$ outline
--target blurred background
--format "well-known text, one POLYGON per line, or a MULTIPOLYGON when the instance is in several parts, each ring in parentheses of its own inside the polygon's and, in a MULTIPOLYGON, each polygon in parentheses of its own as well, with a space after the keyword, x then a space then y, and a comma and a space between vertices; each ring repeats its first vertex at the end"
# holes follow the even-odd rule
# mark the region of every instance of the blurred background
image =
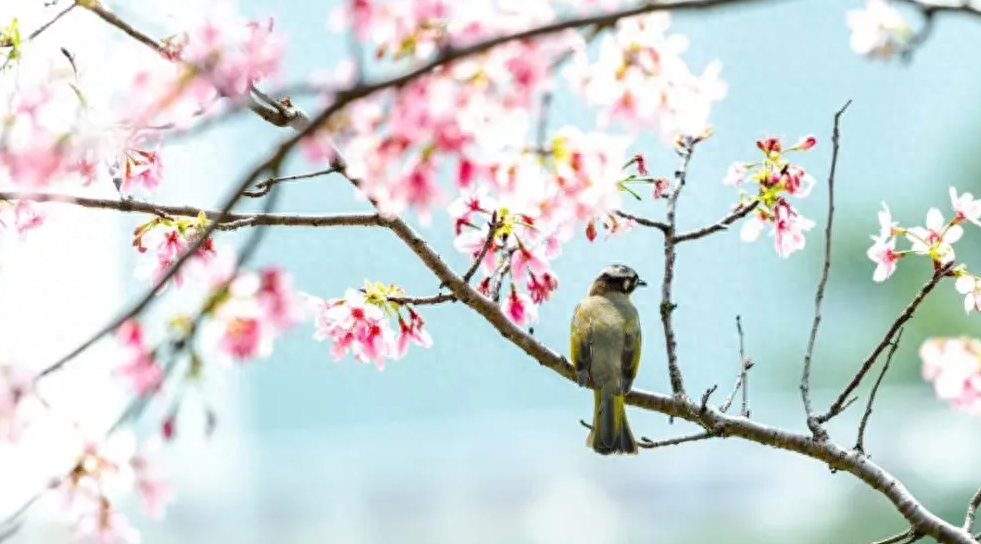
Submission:
MULTIPOLYGON (((163 522, 153 522, 132 508, 145 543, 578 544, 741 542, 847 543, 876 540, 908 528, 889 502, 852 477, 793 454, 732 439, 719 439, 644 452, 634 459, 601 458, 585 447, 580 418, 590 418, 591 396, 532 361, 473 313, 451 305, 424 309, 435 343, 379 370, 347 359, 334 363, 308 323, 279 341, 270 359, 232 369, 209 369, 205 396, 219 416, 216 433, 206 440, 193 407, 182 415, 179 439, 163 458, 179 497, 163 522)), ((832 116, 849 98, 854 102, 843 118, 832 269, 813 368, 816 406, 826 407, 931 272, 925 263, 907 263, 884 285, 871 282, 873 265, 865 256, 883 199, 903 226, 922 224, 931 205, 950 215, 948 188, 981 193, 981 157, 978 152, 981 26, 966 17, 939 16, 933 34, 909 64, 868 62, 849 50, 845 13, 864 4, 857 0, 772 1, 674 16, 672 29, 692 39, 686 58, 695 72, 718 57, 730 92, 714 109, 715 136, 697 148, 679 213, 682 228, 701 226, 724 215, 736 194, 720 182, 731 161, 755 159, 757 137, 817 134, 819 146, 797 158, 821 182, 800 209, 817 222, 805 250, 784 261, 776 256, 769 238, 742 244, 736 230, 681 246, 676 278, 677 324, 682 370, 692 393, 718 383, 717 401, 731 389, 739 363, 735 317, 742 316, 747 353, 756 364, 748 380, 753 419, 798 431, 806 430, 797 388, 820 269, 832 116)), ((11 349, 24 359, 50 360, 96 329, 144 285, 131 277, 134 260, 127 236, 137 217, 81 209, 42 233, 47 250, 5 247, 0 275, 0 325, 11 349)), ((871 420, 866 446, 874 461, 901 478, 918 499, 943 518, 960 524, 967 501, 981 483, 981 421, 948 409, 919 377, 918 347, 929 335, 979 335, 981 320, 966 315, 950 282, 937 289, 907 328, 871 420)), ((252 264, 280 263, 293 273, 298 289, 327 299, 366 279, 399 283, 411 294, 434 294, 439 283, 394 236, 382 230, 285 228, 270 232, 252 264)), ((252 116, 240 116, 193 141, 179 140, 166 154, 169 176, 158 201, 210 206, 284 134, 252 116)), ((609 262, 628 262, 650 281, 661 277, 660 234, 640 228, 628 235, 591 244, 579 233, 554 263, 561 287, 541 310, 535 336, 565 353, 571 311, 598 270, 609 262)), ((275 14, 277 29, 289 38, 283 81, 297 81, 337 65, 347 54, 345 37, 327 32, 328 15, 340 2, 299 0, 274 6, 261 0, 239 0, 249 16, 275 14)), ((39 445, 32 450, 0 451, 0 507, 11 512, 51 470, 50 452, 39 445)), ((340 178, 323 178, 284 187, 279 211, 328 213, 366 209, 340 178)), ((658 391, 668 389, 656 290, 637 296, 645 331, 643 365, 634 387, 658 391)), ((95 419, 109 417, 124 399, 119 392, 66 376, 60 392, 95 419)), ((629 410, 634 433, 658 440, 697 430, 657 414, 629 410)), ((68 533, 41 507, 12 543, 64 542, 68 533)), ((138 48, 82 15, 61 25, 53 40, 111 39, 138 48)), ((633 149, 646 153, 652 174, 669 176, 675 167, 674 153, 661 147, 654 132, 641 134, 633 149)), ((566 93, 554 103, 550 125, 592 126, 595 115, 566 93)), ((445 258, 462 270, 468 259, 454 250, 447 216, 439 214, 424 233, 445 258)), ((854 406, 831 425, 833 439, 852 445, 862 406, 854 406)), ((981 233, 969 226, 957 254, 970 267, 981 266, 981 233)), ((150 7, 111 6, 135 24, 153 25, 150 7)), ((630 210, 650 216, 663 214, 659 204, 629 201, 630 210)), ((104 365, 108 348, 88 354, 79 367, 104 365)), ((294 159, 287 174, 313 169, 294 159)))

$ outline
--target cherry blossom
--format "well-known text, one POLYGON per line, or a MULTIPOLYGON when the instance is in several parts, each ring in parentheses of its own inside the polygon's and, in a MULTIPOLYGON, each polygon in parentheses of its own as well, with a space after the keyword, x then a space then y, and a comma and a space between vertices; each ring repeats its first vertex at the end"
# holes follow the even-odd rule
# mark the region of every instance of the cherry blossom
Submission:
POLYGON ((981 227, 981 200, 975 200, 971 193, 962 193, 959 197, 954 187, 949 187, 952 208, 956 211, 956 216, 953 220, 955 224, 965 220, 969 221, 981 227))
POLYGON ((981 340, 962 338, 932 338, 925 341, 919 351, 922 362, 922 375, 924 380, 933 383, 935 392, 938 398, 947 402, 956 409, 976 415, 981 415, 981 340))
POLYGON ((95 510, 82 515, 77 522, 75 529, 75 536, 79 539, 92 539, 101 544, 111 544, 119 541, 137 544, 142 540, 140 534, 123 515, 118 512, 109 500, 103 497, 99 499, 98 506, 95 510))
POLYGON ((906 230, 906 237, 912 244, 911 250, 918 254, 930 256, 939 265, 946 265, 954 260, 955 254, 952 245, 960 239, 963 234, 963 228, 958 225, 945 222, 941 212, 936 208, 930 208, 927 214, 926 227, 913 227, 906 230))
POLYGON ((505 303, 505 313, 509 319, 518 325, 525 326, 537 321, 537 307, 528 294, 518 292, 515 288, 512 288, 508 297, 505 303))
POLYGON ((886 60, 896 53, 904 50, 913 35, 911 30, 904 18, 891 4, 888 0, 867 0, 864 9, 849 10, 846 15, 846 22, 851 31, 850 46, 859 55, 886 60))
POLYGON ((117 330, 116 336, 121 352, 123 363, 116 368, 116 373, 126 379, 137 394, 143 396, 153 394, 160 385, 164 377, 163 371, 157 362, 153 351, 146 343, 142 327, 137 321, 130 319, 123 323, 117 330))
POLYGON ((964 274, 957 278, 955 285, 956 290, 965 296, 964 303, 964 307, 966 314, 972 311, 981 312, 981 278, 968 274, 964 274))

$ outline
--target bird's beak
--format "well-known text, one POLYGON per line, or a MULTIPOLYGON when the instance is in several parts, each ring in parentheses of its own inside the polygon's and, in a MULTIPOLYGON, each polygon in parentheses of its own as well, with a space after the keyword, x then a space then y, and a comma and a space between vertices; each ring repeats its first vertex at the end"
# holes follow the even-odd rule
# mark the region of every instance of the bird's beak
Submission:
POLYGON ((638 278, 637 283, 636 285, 639 287, 643 287, 648 285, 646 281, 643 280, 638 278))

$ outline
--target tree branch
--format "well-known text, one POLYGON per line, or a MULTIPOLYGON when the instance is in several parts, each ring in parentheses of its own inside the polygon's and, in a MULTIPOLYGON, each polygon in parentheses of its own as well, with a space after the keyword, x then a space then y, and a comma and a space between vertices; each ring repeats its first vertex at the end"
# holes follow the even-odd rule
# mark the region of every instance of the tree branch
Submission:
POLYGON ((748 402, 748 383, 747 379, 748 372, 753 366, 752 361, 745 356, 744 339, 740 316, 737 315, 736 320, 737 332, 739 340, 740 372, 733 388, 730 394, 719 408, 720 412, 726 413, 729 409, 740 389, 743 389, 742 404, 740 414, 745 417, 749 417, 748 402))
POLYGON ((668 224, 660 221, 649 219, 631 214, 623 211, 617 211, 616 214, 620 217, 631 220, 640 225, 657 229, 667 233, 669 228, 668 224))
POLYGON ((678 169, 675 173, 675 183, 668 200, 666 213, 667 223, 664 240, 664 268, 661 292, 660 314, 664 333, 667 364, 673 394, 682 397, 685 393, 681 372, 678 365, 677 344, 671 316, 676 306, 671 300, 676 256, 676 225, 677 203, 686 181, 688 167, 697 139, 690 137, 681 137, 676 148, 680 158, 680 163, 678 169))
POLYGON ((825 231, 825 243, 824 258, 819 283, 815 295, 814 316, 806 351, 800 384, 799 388, 804 406, 807 425, 816 439, 822 440, 827 438, 827 433, 813 416, 813 407, 810 396, 810 374, 813 351, 821 320, 821 307, 830 271, 834 206, 834 183, 839 147, 840 132, 839 131, 840 119, 852 101, 848 100, 835 114, 832 135, 832 148, 831 163, 828 176, 828 212, 825 231))
POLYGON ((981 489, 978 489, 970 501, 967 510, 963 527, 964 530, 969 532, 972 531, 977 511, 981 503, 981 489))
POLYGON ((827 412, 816 418, 819 423, 824 423, 842 412, 846 406, 853 401, 848 398, 859 385, 884 349, 891 343, 893 337, 903 325, 911 319, 915 311, 927 296, 952 269, 953 262, 941 269, 935 271, 932 277, 920 290, 911 302, 898 316, 882 339, 862 365, 856 374, 839 395, 827 412))
POLYGON ((680 243, 685 242, 705 237, 719 231, 726 230, 734 223, 750 214, 759 205, 759 201, 754 201, 749 204, 740 205, 737 209, 731 212, 730 214, 711 225, 684 233, 675 236, 675 242, 680 243))
MULTIPOLYGON (((871 390, 865 411, 859 426, 855 448, 859 452, 865 452, 864 445, 864 438, 867 425, 872 412, 874 400, 883 379, 891 363, 893 357, 899 346, 903 330, 901 328, 892 344, 885 363, 871 390)), ((970 526, 964 529, 970 531, 970 526)))
POLYGON ((257 213, 253 214, 232 213, 186 206, 169 206, 131 200, 120 200, 93 198, 51 193, 0 192, 0 200, 23 200, 35 202, 54 202, 94 209, 106 209, 118 211, 184 217, 196 217, 202 213, 210 220, 217 223, 216 230, 227 231, 245 227, 264 226, 294 226, 317 227, 346 226, 377 226, 381 224, 378 214, 331 214, 317 215, 257 213))

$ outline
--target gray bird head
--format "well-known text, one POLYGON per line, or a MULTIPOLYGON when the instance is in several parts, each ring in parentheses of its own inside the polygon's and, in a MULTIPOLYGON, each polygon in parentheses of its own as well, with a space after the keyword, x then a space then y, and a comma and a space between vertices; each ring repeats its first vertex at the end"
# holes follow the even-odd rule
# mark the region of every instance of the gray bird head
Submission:
POLYGON ((637 273, 631 268, 622 264, 613 264, 603 269, 599 275, 593 282, 589 291, 589 295, 601 295, 607 293, 621 293, 629 295, 638 287, 646 286, 648 284, 639 277, 637 273))

